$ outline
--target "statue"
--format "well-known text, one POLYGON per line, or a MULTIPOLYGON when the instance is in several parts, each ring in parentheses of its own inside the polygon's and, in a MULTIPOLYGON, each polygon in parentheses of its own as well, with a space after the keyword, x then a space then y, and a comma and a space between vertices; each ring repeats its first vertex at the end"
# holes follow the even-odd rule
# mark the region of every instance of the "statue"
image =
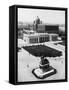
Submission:
POLYGON ((40 68, 44 70, 48 68, 49 68, 49 61, 46 59, 44 59, 44 56, 41 56, 41 60, 39 66, 40 68))
POLYGON ((54 69, 51 65, 50 67, 48 59, 43 56, 41 56, 41 60, 38 68, 33 69, 32 72, 37 78, 42 79, 43 79, 50 76, 54 74, 56 74, 56 69, 54 69))

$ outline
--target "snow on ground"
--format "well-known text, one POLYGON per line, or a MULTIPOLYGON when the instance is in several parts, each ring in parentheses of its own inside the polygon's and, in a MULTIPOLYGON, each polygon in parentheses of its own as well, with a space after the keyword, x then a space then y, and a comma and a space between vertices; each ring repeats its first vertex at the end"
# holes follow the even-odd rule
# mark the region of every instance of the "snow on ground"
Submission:
POLYGON ((40 58, 38 57, 36 57, 32 55, 28 52, 22 48, 18 53, 18 82, 34 81, 48 80, 52 80, 65 79, 65 54, 63 49, 62 52, 63 53, 61 57, 54 57, 56 58, 52 57, 48 57, 48 59, 50 63, 50 65, 54 67, 57 71, 57 73, 51 76, 44 79, 37 79, 32 73, 32 71, 33 69, 38 67, 39 66, 40 58))

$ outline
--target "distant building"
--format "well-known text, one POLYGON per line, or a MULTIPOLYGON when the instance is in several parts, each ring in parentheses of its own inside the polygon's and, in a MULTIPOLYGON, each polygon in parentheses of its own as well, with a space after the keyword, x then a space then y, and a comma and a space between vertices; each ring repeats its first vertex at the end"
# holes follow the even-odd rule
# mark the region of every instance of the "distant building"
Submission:
POLYGON ((54 34, 42 33, 35 33, 33 34, 24 34, 23 40, 27 43, 39 43, 51 41, 57 41, 58 39, 58 34, 54 34))
POLYGON ((37 17, 34 21, 33 24, 33 29, 37 31, 38 27, 38 25, 42 23, 42 22, 38 16, 37 17))
MULTIPOLYGON (((38 17, 34 20, 33 24, 29 24, 27 23, 25 24, 21 22, 18 24, 18 38, 22 38, 21 39, 23 38, 25 42, 32 43, 38 43, 50 41, 56 41, 58 37, 59 33, 59 25, 49 24, 43 24, 39 17, 37 16, 38 17), (24 33, 24 37, 23 35, 24 33)), ((61 28, 60 27, 60 29, 61 29, 61 28)))
POLYGON ((43 24, 39 17, 37 16, 38 17, 34 20, 33 25, 33 30, 37 32, 38 33, 54 33, 58 34, 59 32, 59 25, 53 25, 47 24, 43 24))
POLYGON ((59 25, 52 25, 48 24, 50 25, 44 24, 38 24, 38 28, 36 30, 36 25, 33 26, 34 31, 36 31, 38 33, 53 33, 58 34, 59 32, 59 25))

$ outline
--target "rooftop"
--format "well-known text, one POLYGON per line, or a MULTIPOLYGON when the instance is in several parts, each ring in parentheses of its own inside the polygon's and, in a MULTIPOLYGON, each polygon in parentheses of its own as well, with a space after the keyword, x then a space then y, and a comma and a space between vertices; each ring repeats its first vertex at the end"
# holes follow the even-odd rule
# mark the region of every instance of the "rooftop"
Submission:
POLYGON ((25 34, 23 35, 28 37, 32 36, 30 37, 34 36, 38 37, 36 36, 41 36, 52 35, 57 36, 59 34, 55 34, 51 33, 52 34, 46 33, 35 33, 31 34, 25 34))

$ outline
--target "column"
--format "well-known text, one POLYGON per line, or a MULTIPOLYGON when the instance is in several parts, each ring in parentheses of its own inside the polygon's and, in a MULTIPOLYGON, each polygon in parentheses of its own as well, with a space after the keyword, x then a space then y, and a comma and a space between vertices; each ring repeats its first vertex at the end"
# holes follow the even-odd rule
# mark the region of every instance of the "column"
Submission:
POLYGON ((52 40, 52 35, 49 35, 50 39, 51 42, 52 40))
POLYGON ((39 38, 41 37, 38 37, 38 44, 40 42, 39 38))

